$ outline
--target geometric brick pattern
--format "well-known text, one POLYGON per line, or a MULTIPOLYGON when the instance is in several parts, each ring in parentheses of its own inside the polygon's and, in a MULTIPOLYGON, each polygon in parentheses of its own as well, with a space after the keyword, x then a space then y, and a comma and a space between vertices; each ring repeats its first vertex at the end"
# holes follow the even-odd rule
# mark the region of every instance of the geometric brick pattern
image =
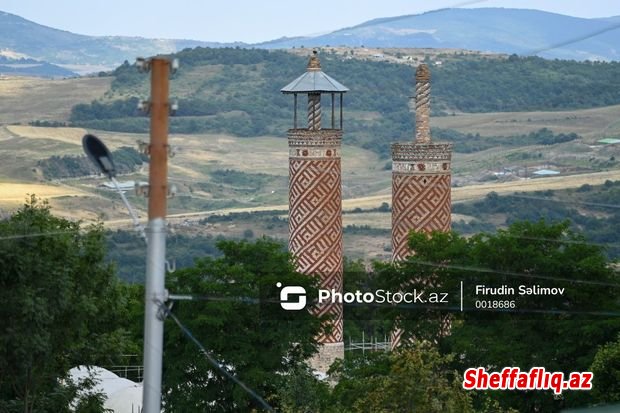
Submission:
POLYGON ((438 174, 422 175, 406 174, 394 172, 392 178, 392 235, 393 261, 399 261, 405 259, 411 252, 408 247, 407 242, 410 231, 423 232, 439 231, 446 232, 450 230, 451 220, 451 179, 450 174, 438 174))
MULTIPOLYGON (((301 156, 289 157, 289 250, 295 258, 297 270, 302 273, 320 277, 320 287, 342 292, 343 258, 342 229, 341 173, 341 164, 339 154, 339 139, 337 145, 330 141, 329 149, 323 149, 322 153, 330 156, 318 157, 299 144, 300 130, 291 130, 289 134, 289 142, 294 142, 296 154, 298 149, 301 156)), ((330 319, 328 326, 331 331, 318 337, 319 344, 341 343, 343 339, 343 306, 330 304, 314 308, 313 312, 318 315, 328 315, 330 319)), ((336 135, 340 138, 340 131, 320 130, 311 133, 305 132, 308 142, 307 148, 316 149, 315 141, 324 139, 324 135, 336 135)))
MULTIPOLYGON (((430 118, 430 71, 427 65, 421 63, 416 70, 416 110, 414 143, 396 143, 392 145, 393 168, 392 173, 392 261, 404 260, 413 252, 408 249, 408 235, 412 231, 429 233, 433 231, 450 231, 451 221, 451 160, 452 144, 433 143, 431 139, 430 118)), ((399 346, 403 330, 397 327, 391 331, 391 342, 392 350, 399 346)))

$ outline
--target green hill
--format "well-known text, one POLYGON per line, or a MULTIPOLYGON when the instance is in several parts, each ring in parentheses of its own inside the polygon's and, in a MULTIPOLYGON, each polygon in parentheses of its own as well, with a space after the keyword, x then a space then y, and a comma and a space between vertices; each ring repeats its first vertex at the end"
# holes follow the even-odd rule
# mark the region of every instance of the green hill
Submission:
MULTIPOLYGON (((279 89, 305 70, 306 58, 282 51, 230 48, 197 48, 176 53, 182 64, 171 85, 171 95, 179 99, 180 108, 171 124, 171 131, 179 133, 221 132, 241 136, 283 135, 292 122, 292 99, 280 93, 279 89)), ((458 113, 506 112, 583 109, 620 104, 620 63, 601 63, 549 60, 533 57, 485 58, 469 55, 456 55, 442 63, 432 67, 433 85, 433 111, 435 116, 447 116, 458 113)), ((321 55, 323 69, 352 90, 345 96, 347 140, 383 154, 389 147, 385 142, 406 139, 412 134, 412 117, 409 108, 409 98, 413 93, 413 69, 409 65, 346 58, 326 50, 321 55)), ((70 119, 75 125, 89 128, 130 132, 146 132, 149 122, 135 110, 139 98, 148 96, 148 76, 141 74, 127 62, 113 72, 114 79, 106 98, 74 106, 70 119)))

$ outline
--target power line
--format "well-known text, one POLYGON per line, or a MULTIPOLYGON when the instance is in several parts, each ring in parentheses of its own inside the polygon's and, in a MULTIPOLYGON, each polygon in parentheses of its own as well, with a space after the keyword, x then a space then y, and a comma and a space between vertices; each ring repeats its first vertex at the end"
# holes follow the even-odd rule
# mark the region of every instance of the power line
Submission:
POLYGON ((274 412, 274 409, 260 396, 256 392, 250 388, 239 379, 219 364, 215 358, 213 358, 200 341, 196 339, 189 329, 182 324, 180 320, 176 317, 164 303, 160 303, 160 309, 173 320, 185 335, 198 347, 209 362, 222 374, 237 384, 242 388, 264 408, 270 412, 274 412))
POLYGON ((620 28, 620 24, 614 24, 609 26, 595 31, 588 34, 557 43, 553 44, 549 46, 533 50, 527 53, 526 55, 536 55, 536 54, 548 51, 565 46, 585 40, 613 30, 620 28))
POLYGON ((4 236, 0 237, 0 240, 10 240, 26 238, 30 238, 46 236, 52 236, 66 234, 73 234, 77 232, 75 231, 49 231, 51 232, 37 233, 17 235, 4 236))
POLYGON ((416 259, 410 263, 414 264, 418 264, 423 266, 427 266, 439 268, 451 269, 492 274, 506 275, 514 277, 518 277, 536 279, 541 279, 555 281, 561 281, 578 284, 602 286, 614 288, 620 288, 620 284, 589 280, 555 277, 535 274, 521 273, 508 271, 496 270, 488 268, 468 266, 461 265, 441 264, 431 262, 421 261, 416 259))
POLYGON ((556 199, 544 197, 540 197, 527 195, 509 194, 498 195, 503 196, 517 198, 533 200, 539 200, 555 202, 562 203, 592 206, 615 209, 620 209, 620 205, 601 203, 583 201, 565 200, 556 199))
POLYGON ((564 240, 545 238, 535 237, 521 236, 502 233, 501 236, 511 238, 518 239, 522 239, 536 241, 540 241, 556 243, 574 245, 585 245, 590 246, 605 247, 620 248, 620 243, 607 243, 591 242, 575 240, 564 240))

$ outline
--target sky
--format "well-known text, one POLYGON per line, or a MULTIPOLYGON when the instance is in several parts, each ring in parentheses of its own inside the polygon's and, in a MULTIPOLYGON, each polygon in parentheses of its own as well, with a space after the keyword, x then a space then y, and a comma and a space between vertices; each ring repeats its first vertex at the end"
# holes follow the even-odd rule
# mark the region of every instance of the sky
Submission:
POLYGON ((358 24, 370 19, 420 13, 434 9, 449 7, 501 7, 537 9, 585 18, 620 16, 620 0, 481 0, 477 1, 441 0, 311 0, 306 1, 272 0, 103 0, 0 0, 0 11, 12 13, 44 25, 81 34, 138 36, 154 38, 170 38, 225 42, 240 41, 252 43, 286 37, 323 33, 358 24))

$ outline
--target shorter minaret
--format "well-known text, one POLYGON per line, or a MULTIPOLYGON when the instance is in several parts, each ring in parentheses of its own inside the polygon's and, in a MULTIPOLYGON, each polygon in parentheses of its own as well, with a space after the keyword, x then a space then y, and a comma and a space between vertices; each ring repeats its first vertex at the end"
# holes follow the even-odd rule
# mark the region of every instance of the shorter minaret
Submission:
MULTIPOLYGON (((451 222, 451 161, 452 143, 435 143, 431 142, 430 123, 430 70, 426 64, 422 64, 417 67, 415 78, 416 86, 415 138, 413 142, 392 144, 392 261, 401 261, 414 252, 408 247, 408 234, 413 231, 429 233, 435 231, 450 232, 451 222)), ((391 346, 394 350, 401 341, 402 330, 397 328, 391 332, 391 346)))
POLYGON ((417 67, 415 78, 416 84, 415 141, 408 143, 396 143, 392 146, 392 261, 402 260, 412 253, 408 247, 408 235, 412 230, 425 232, 440 231, 449 232, 451 225, 451 161, 452 143, 432 143, 430 131, 430 70, 426 64, 422 64, 417 67))

